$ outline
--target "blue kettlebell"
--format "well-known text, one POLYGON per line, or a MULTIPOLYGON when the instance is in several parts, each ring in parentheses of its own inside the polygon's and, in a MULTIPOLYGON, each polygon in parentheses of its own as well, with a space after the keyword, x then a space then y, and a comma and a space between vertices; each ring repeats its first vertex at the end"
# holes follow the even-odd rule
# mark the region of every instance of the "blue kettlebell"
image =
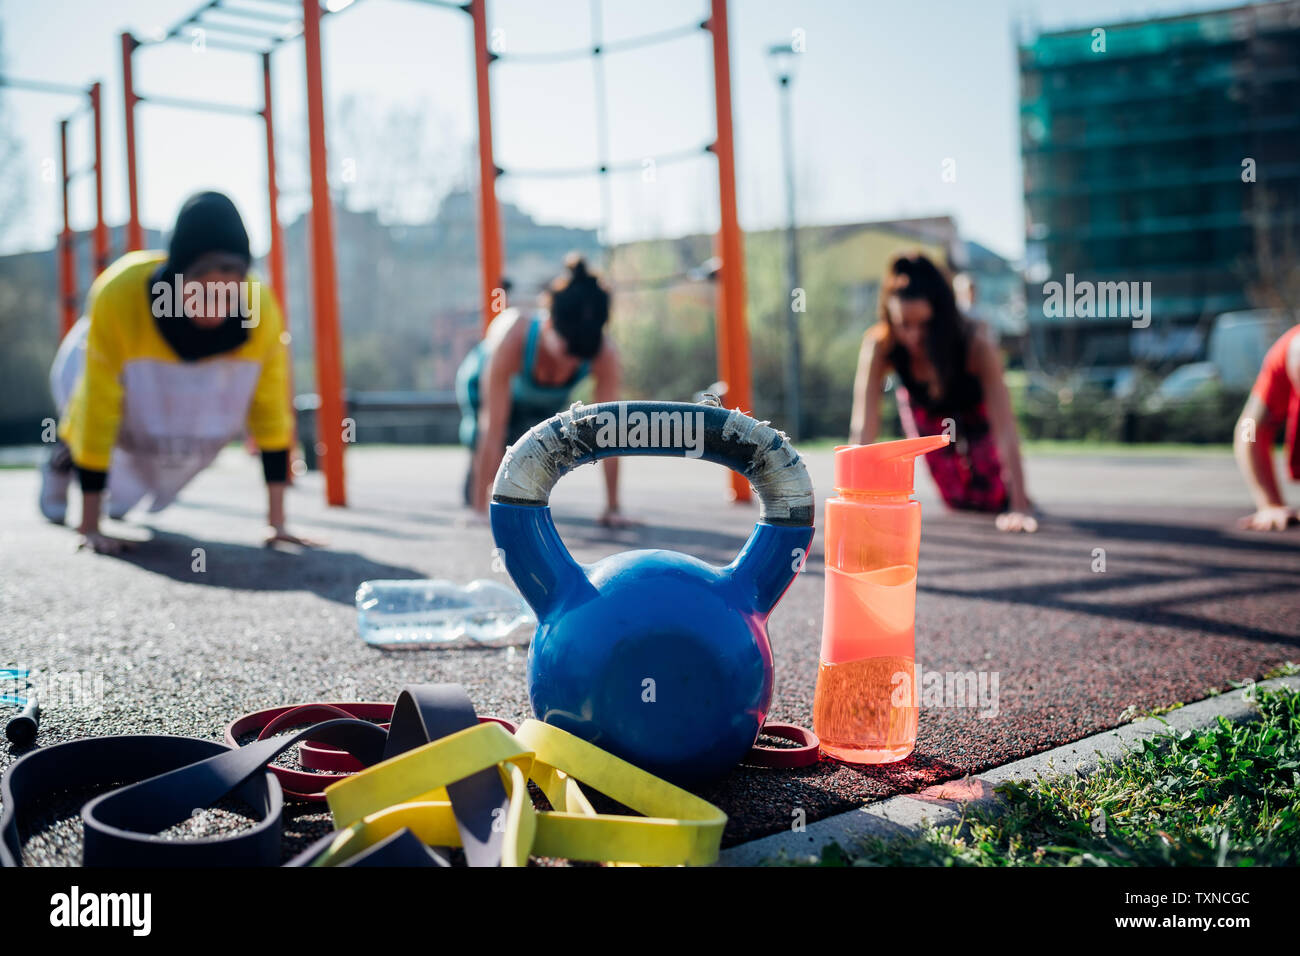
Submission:
POLYGON ((530 649, 527 675, 534 715, 658 775, 685 784, 719 776, 737 764, 755 743, 771 701, 773 663, 766 620, 800 569, 813 537, 814 497, 805 465, 782 433, 741 413, 706 403, 629 402, 577 405, 538 425, 507 450, 495 480, 490 511, 493 534, 509 573, 540 621, 530 649), (697 457, 730 467, 750 480, 762 503, 761 518, 736 559, 723 568, 671 550, 637 550, 613 555, 588 566, 575 561, 559 537, 549 506, 549 494, 559 478, 580 465, 617 455, 697 457))

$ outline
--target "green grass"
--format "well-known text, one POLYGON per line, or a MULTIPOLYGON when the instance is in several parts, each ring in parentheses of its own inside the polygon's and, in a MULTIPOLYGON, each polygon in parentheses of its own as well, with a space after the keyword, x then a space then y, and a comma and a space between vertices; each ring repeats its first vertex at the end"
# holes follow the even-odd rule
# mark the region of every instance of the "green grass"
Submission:
POLYGON ((1205 456, 1230 457, 1233 452, 1231 442, 1215 444, 1161 443, 1127 444, 1114 442, 1050 440, 1032 440, 1021 443, 1026 455, 1071 455, 1102 454, 1114 456, 1205 456))
MULTIPOLYGON (((968 808, 958 823, 891 840, 873 837, 846 848, 832 843, 813 866, 1265 866, 1300 864, 1300 693, 1285 689, 1257 694, 1258 720, 1236 725, 1223 718, 1207 729, 1150 737, 1120 759, 1103 761, 1095 772, 999 786, 1002 809, 968 808)), ((774 865, 807 864, 803 861, 781 860, 774 865)))

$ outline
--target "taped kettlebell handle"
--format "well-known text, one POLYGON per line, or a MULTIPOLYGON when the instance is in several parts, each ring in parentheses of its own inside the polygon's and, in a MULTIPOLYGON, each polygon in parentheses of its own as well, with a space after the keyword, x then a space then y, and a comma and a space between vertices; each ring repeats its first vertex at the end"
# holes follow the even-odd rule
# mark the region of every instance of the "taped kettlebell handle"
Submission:
POLYGON ((492 501, 506 504, 546 506, 557 480, 580 465, 619 455, 651 455, 671 457, 697 457, 732 468, 750 481, 762 502, 760 520, 769 524, 810 528, 814 521, 814 500, 811 482, 804 463, 783 433, 736 410, 726 409, 706 400, 698 404, 654 401, 613 402, 591 405, 576 404, 534 427, 507 450, 495 478, 492 501))

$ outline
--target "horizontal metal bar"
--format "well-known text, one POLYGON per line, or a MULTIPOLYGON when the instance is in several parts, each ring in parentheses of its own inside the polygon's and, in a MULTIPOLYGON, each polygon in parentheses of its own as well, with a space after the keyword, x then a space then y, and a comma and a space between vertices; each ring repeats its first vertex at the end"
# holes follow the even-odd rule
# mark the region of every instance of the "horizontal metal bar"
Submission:
POLYGON ((89 92, 87 87, 81 87, 73 85, 47 81, 4 76, 0 74, 0 87, 7 87, 29 91, 61 95, 70 95, 87 96, 89 92))
MULTIPOLYGON (((244 8, 228 8, 221 5, 221 0, 210 0, 174 26, 163 36, 155 38, 141 38, 137 40, 139 46, 176 41, 192 41, 194 37, 185 35, 184 30, 198 28, 238 34, 265 41, 269 46, 264 47, 244 46, 221 39, 216 40, 205 38, 204 43, 206 47, 238 52, 261 54, 272 52, 284 42, 298 38, 302 31, 300 19, 296 17, 286 19, 266 11, 255 11, 244 8), (203 18, 209 14, 228 13, 233 15, 258 14, 258 19, 282 23, 284 28, 296 26, 295 32, 286 34, 283 29, 277 33, 257 33, 253 24, 226 24, 203 18)), ((286 17, 292 16, 288 8, 302 9, 298 0, 255 0, 255 2, 273 4, 286 8, 286 17)), ((326 15, 335 12, 321 4, 321 14, 326 15)), ((419 0, 437 5, 456 6, 455 4, 439 4, 437 0, 419 0)))
POLYGON ((229 6, 224 3, 214 7, 206 8, 203 12, 210 15, 221 14, 266 22, 284 23, 286 14, 276 13, 264 10, 229 6))
POLYGON ((83 167, 75 169, 67 173, 64 177, 67 183, 95 173, 95 167, 92 163, 90 166, 83 167))
MULTIPOLYGON (((364 411, 430 411, 451 410, 459 408, 455 391, 370 392, 349 390, 345 394, 345 401, 349 408, 364 411)), ((317 409, 321 403, 318 393, 302 393, 295 396, 293 402, 295 409, 299 411, 309 411, 317 409)))
POLYGON ((207 0, 209 1, 190 13, 182 20, 177 22, 167 30, 162 39, 169 39, 178 35, 180 30, 186 26, 199 16, 205 11, 219 4, 220 0, 207 0))
POLYGON ((411 0, 423 5, 455 10, 462 12, 468 12, 468 4, 452 2, 452 0, 411 0))
POLYGON ((586 167, 533 168, 511 167, 500 169, 500 174, 518 178, 576 178, 614 173, 638 172, 644 169, 645 160, 651 160, 657 165, 668 165, 700 158, 709 152, 710 146, 701 147, 633 159, 586 167))
POLYGON ((611 291, 635 293, 641 291, 653 291, 687 284, 712 281, 716 278, 716 273, 704 267, 689 271, 662 276, 644 278, 614 279, 607 282, 611 291))
POLYGON ((508 52, 494 53, 495 59, 504 62, 533 63, 563 62, 595 56, 619 53, 667 42, 698 33, 706 28, 705 20, 649 34, 604 43, 582 48, 549 52, 541 51, 512 53, 508 52))
MULTIPOLYGON (((258 0, 256 1, 301 10, 301 0, 258 0)), ((354 6, 359 0, 354 0, 338 10, 331 10, 323 1, 319 4, 321 15, 325 16, 341 12, 354 6)), ((213 6, 211 12, 217 12, 227 10, 222 6, 213 6)), ((425 0, 425 2, 438 2, 438 0, 425 0)), ((235 8, 229 8, 231 12, 235 12, 235 8)))
POLYGON ((259 54, 269 53, 282 41, 278 38, 267 41, 271 45, 264 47, 259 47, 250 45, 233 43, 222 40, 205 40, 206 47, 235 52, 259 54))
POLYGON ((275 39, 282 35, 284 28, 295 25, 298 21, 287 21, 282 24, 282 29, 268 31, 259 27, 248 28, 240 25, 231 25, 223 24, 203 18, 199 18, 179 28, 179 30, 192 36, 188 31, 199 30, 207 31, 211 30, 264 41, 275 39))
MULTIPOLYGON (((269 46, 261 47, 230 42, 220 39, 212 39, 204 38, 204 44, 206 48, 245 53, 260 54, 271 52, 280 41, 268 39, 269 46)), ((141 45, 149 44, 174 43, 180 42, 187 43, 193 43, 193 37, 182 35, 175 35, 156 40, 141 41, 141 45)))
MULTIPOLYGON (((225 12, 236 16, 245 13, 256 19, 271 19, 282 22, 282 17, 269 11, 250 11, 232 7, 227 9, 223 7, 221 0, 209 0, 196 8, 183 19, 175 23, 171 28, 167 30, 166 37, 170 38, 177 35, 184 29, 193 25, 208 13, 225 12)), ((301 3, 296 0, 287 0, 287 2, 276 4, 280 6, 292 6, 301 9, 301 3)), ((259 0, 259 2, 272 2, 272 0, 259 0)), ((287 9, 284 16, 291 16, 287 9)), ((251 27, 252 23, 245 25, 251 27)), ((288 21, 293 22, 294 18, 288 21)))
POLYGON ((620 53, 630 50, 672 41, 684 37, 701 33, 707 30, 707 21, 698 21, 693 23, 642 36, 607 42, 601 45, 601 53, 620 53))
POLYGON ((137 101, 141 103, 176 108, 201 110, 206 111, 248 116, 261 116, 261 107, 247 107, 210 101, 143 94, 137 94, 137 101))
POLYGON ((340 13, 355 6, 357 1, 358 0, 351 0, 347 4, 336 10, 331 9, 324 3, 321 4, 321 14, 324 16, 340 13))
MULTIPOLYGON (((302 5, 300 0, 257 0, 257 2, 262 2, 278 6, 291 7, 301 10, 302 5)), ((322 15, 325 15, 334 12, 329 10, 323 1, 319 4, 322 15)), ((348 6, 355 5, 355 1, 348 6)))

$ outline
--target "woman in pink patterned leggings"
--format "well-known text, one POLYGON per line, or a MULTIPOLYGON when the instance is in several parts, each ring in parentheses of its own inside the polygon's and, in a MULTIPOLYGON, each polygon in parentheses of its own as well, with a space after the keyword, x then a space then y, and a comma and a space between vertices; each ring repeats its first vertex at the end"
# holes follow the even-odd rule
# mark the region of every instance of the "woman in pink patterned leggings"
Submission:
POLYGON ((1017 429, 1003 375, 1001 356, 985 329, 960 314, 949 279, 925 255, 914 253, 891 258, 879 297, 879 322, 864 335, 855 387, 850 442, 873 443, 878 435, 880 401, 886 375, 892 371, 898 380, 896 391, 901 424, 909 437, 947 432, 953 439, 949 445, 924 457, 939 490, 950 508, 995 513, 999 530, 1018 532, 1037 531, 1037 520, 1025 486, 1017 429))

